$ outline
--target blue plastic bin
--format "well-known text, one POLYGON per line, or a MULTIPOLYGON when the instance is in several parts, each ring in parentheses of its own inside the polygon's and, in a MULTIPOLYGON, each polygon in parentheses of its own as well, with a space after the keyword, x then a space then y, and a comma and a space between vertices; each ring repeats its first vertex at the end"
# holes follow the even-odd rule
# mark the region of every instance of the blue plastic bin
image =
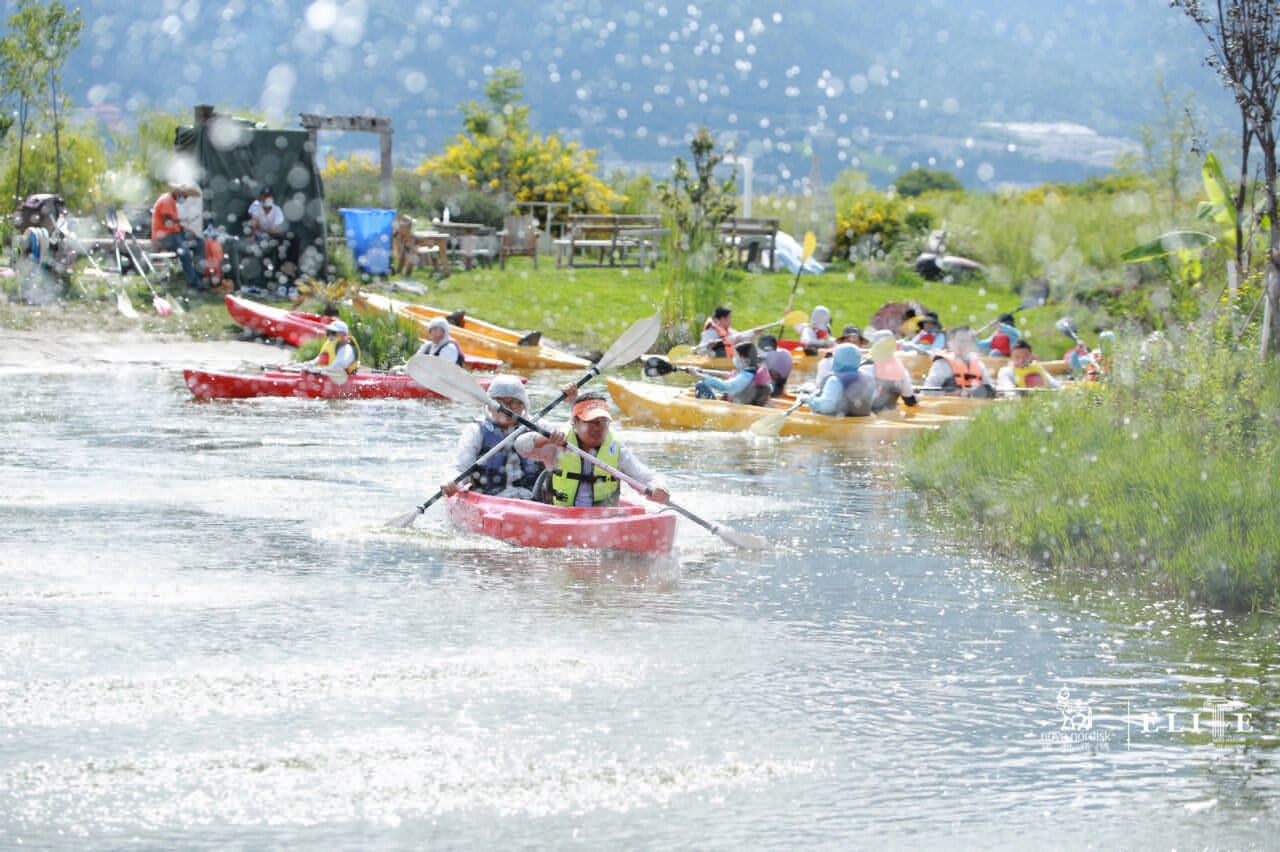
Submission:
POLYGON ((346 241, 353 252, 359 269, 371 275, 385 275, 389 273, 391 264, 391 245, 393 229, 397 211, 393 209, 361 208, 342 208, 338 211, 344 216, 346 241))

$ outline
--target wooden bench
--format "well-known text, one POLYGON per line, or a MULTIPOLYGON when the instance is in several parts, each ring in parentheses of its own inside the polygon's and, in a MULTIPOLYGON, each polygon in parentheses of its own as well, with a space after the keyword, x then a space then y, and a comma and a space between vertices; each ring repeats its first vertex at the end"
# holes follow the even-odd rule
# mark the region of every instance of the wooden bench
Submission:
POLYGON ((658 240, 661 235, 661 220, 659 216, 646 214, 574 214, 569 216, 563 236, 553 242, 557 257, 556 266, 651 266, 658 258, 658 240))
POLYGON ((730 254, 730 264, 747 268, 759 265, 764 252, 768 253, 770 271, 777 271, 776 240, 780 225, 779 219, 738 217, 729 217, 720 224, 719 231, 723 248, 730 254))

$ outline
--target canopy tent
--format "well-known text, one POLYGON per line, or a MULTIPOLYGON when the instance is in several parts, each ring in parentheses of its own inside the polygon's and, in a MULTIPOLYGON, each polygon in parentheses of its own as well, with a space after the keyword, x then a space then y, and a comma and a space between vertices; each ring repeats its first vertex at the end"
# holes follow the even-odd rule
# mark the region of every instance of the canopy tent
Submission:
POLYGON ((327 262, 324 194, 322 181, 314 162, 314 144, 305 130, 265 129, 245 120, 219 115, 197 108, 197 125, 176 130, 175 149, 194 159, 203 198, 205 222, 233 237, 243 237, 250 204, 257 199, 262 188, 268 185, 286 217, 286 226, 297 239, 299 273, 325 279, 327 262))

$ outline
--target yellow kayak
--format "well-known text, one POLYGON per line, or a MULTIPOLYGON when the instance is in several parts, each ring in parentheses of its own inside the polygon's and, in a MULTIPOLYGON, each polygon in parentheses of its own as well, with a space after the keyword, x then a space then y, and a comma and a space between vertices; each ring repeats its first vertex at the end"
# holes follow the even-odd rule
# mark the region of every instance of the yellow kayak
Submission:
MULTIPOLYGON (((450 335, 466 352, 486 357, 501 359, 515 369, 582 369, 592 365, 588 360, 537 342, 532 344, 520 342, 528 337, 512 330, 466 316, 459 318, 461 325, 450 322, 450 335)), ((353 299, 358 308, 361 304, 372 310, 392 312, 417 322, 425 339, 429 321, 438 317, 448 318, 455 315, 437 308, 400 301, 376 294, 364 293, 353 299)))
MULTIPOLYGON (((732 431, 748 430, 757 420, 786 411, 789 406, 774 400, 769 407, 743 405, 717 400, 697 399, 692 389, 654 383, 630 381, 606 377, 607 386, 613 401, 625 416, 637 421, 669 428, 732 431)), ((787 416, 779 434, 783 436, 793 435, 816 436, 840 440, 875 440, 888 439, 920 429, 935 429, 960 417, 926 410, 923 404, 911 409, 898 409, 868 417, 833 417, 815 414, 806 410, 796 410, 787 416)))
MULTIPOLYGON (((898 350, 896 355, 911 376, 923 376, 927 373, 932 362, 932 355, 912 351, 898 350)), ((986 355, 981 357, 990 378, 994 382, 998 370, 1009 363, 1009 358, 998 355, 986 355)), ((1061 359, 1037 360, 1049 374, 1057 376, 1069 373, 1070 369, 1066 361, 1061 359)))

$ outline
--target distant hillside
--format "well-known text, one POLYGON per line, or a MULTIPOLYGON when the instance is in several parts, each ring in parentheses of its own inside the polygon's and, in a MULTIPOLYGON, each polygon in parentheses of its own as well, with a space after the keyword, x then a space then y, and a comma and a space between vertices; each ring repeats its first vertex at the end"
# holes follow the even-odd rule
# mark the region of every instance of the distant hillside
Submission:
MULTIPOLYGON (((924 164, 954 172, 969 186, 1078 178, 1105 170, 1143 122, 1153 121, 1157 71, 1174 91, 1194 90, 1222 127, 1234 126, 1229 100, 1200 60, 1206 48, 1194 28, 1164 0, 901 0, 897 3, 813 0, 802 9, 754 0, 709 0, 701 5, 601 0, 536 0, 515 4, 493 0, 378 0, 286 0, 218 5, 142 0, 129 4, 84 0, 85 36, 66 77, 80 103, 125 118, 144 103, 187 113, 199 102, 227 111, 262 110, 282 126, 296 126, 298 112, 380 114, 393 118, 397 162, 413 163, 451 141, 459 126, 458 104, 480 98, 487 70, 499 65, 523 69, 534 125, 598 150, 603 166, 648 168, 663 175, 700 123, 754 159, 755 189, 796 188, 810 173, 814 155, 826 180, 855 166, 887 185, 894 172, 924 164)), ((327 132, 321 142, 342 154, 355 148, 377 149, 374 138, 327 132)))

